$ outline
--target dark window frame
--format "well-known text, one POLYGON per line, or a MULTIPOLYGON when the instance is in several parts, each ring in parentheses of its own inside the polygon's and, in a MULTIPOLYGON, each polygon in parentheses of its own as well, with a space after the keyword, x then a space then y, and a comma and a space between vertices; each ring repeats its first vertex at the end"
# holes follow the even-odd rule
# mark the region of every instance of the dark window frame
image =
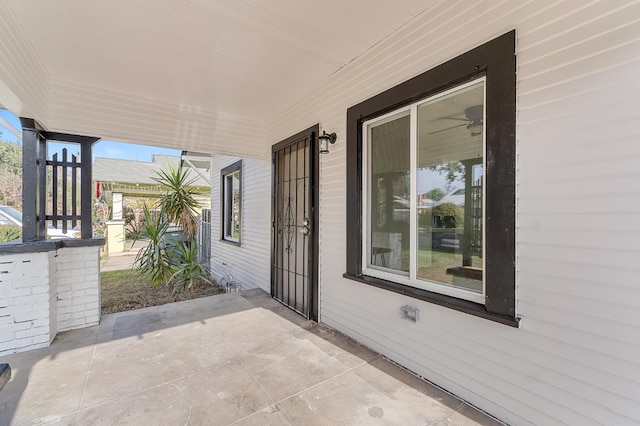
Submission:
POLYGON ((516 311, 515 254, 516 86, 515 29, 352 107, 347 110, 347 268, 344 277, 377 287, 516 327, 520 324, 516 311), (486 279, 485 303, 481 304, 381 279, 362 275, 362 243, 363 239, 362 196, 362 145, 363 141, 362 123, 420 100, 452 88, 482 76, 486 78, 486 203, 485 211, 486 279))
POLYGON ((220 221, 221 228, 221 241, 234 245, 240 246, 242 237, 242 211, 243 187, 242 183, 243 179, 243 160, 239 160, 221 170, 220 174, 221 178, 220 191, 221 215, 220 214, 221 222, 220 221), (232 239, 226 233, 226 227, 229 215, 227 208, 227 184, 226 179, 232 174, 237 171, 239 171, 239 182, 238 182, 240 194, 239 199, 240 221, 240 234, 238 240, 232 239))

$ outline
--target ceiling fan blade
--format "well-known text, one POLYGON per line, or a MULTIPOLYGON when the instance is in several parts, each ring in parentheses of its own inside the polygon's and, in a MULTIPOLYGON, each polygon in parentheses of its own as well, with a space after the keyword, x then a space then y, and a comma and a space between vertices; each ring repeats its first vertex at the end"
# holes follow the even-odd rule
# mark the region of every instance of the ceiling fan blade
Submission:
MULTIPOLYGON (((431 135, 446 131, 456 128, 466 126, 466 124, 459 124, 461 125, 457 125, 443 129, 438 130, 425 134, 425 136, 431 135)), ((465 121, 467 121, 466 119, 465 121)))
POLYGON ((454 120, 459 121, 463 121, 467 122, 471 120, 464 118, 450 116, 446 116, 444 117, 439 117, 438 119, 454 120))

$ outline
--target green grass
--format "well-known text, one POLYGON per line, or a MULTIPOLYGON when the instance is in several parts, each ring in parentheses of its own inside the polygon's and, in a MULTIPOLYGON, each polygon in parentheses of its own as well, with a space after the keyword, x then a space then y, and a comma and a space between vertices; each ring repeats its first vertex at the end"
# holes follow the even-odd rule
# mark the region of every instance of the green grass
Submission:
MULTIPOLYGON (((462 254, 448 251, 433 249, 435 250, 419 250, 418 259, 418 277, 444 283, 451 284, 453 276, 446 274, 447 268, 462 266, 462 254)), ((475 256, 472 259, 473 266, 482 267, 482 259, 475 256)))
MULTIPOLYGON (((447 268, 462 266, 462 255, 460 252, 438 249, 425 248, 418 250, 418 265, 417 277, 419 278, 450 285, 453 284, 453 276, 446 273, 447 268)), ((409 269, 410 254, 409 250, 402 250, 402 268, 407 273, 409 269)), ((472 266, 482 268, 482 258, 477 256, 472 256, 472 266)))

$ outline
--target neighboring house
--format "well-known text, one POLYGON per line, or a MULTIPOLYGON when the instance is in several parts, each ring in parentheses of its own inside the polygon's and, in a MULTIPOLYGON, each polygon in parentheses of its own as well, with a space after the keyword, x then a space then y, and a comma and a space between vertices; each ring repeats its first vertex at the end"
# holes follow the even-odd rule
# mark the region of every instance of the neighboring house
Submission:
POLYGON ((147 162, 130 160, 96 157, 93 166, 93 183, 99 192, 109 191, 122 193, 124 198, 158 198, 162 193, 162 187, 155 179, 159 171, 166 170, 170 167, 178 167, 182 163, 185 168, 189 170, 189 176, 193 183, 190 187, 196 192, 196 199, 203 210, 211 207, 210 186, 209 177, 211 172, 210 165, 210 157, 203 154, 198 154, 183 152, 183 158, 179 157, 163 155, 152 155, 152 162, 147 162), (194 167, 194 158, 198 158, 198 163, 194 167), (188 162, 184 162, 184 158, 189 158, 188 162))
POLYGON ((450 192, 444 196, 444 197, 440 200, 435 204, 452 203, 459 206, 464 207, 465 203, 465 188, 455 189, 450 192))
POLYGON ((109 5, 86 2, 84 21, 65 17, 76 16, 75 3, 11 0, 0 3, 0 55, 7 66, 0 68, 0 103, 18 114, 36 119, 52 130, 169 146, 181 141, 185 149, 212 152, 211 180, 213 237, 211 267, 218 276, 228 269, 244 288, 259 287, 303 315, 329 325, 509 424, 640 424, 640 299, 638 226, 640 177, 638 103, 640 96, 640 3, 628 1, 476 1, 296 3, 274 2, 208 8, 194 2, 160 8, 150 1, 128 2, 126 12, 111 13, 109 5), (464 189, 464 230, 458 252, 432 250, 430 230, 416 221, 415 171, 453 163, 462 163, 467 174, 455 183, 464 189), (319 156, 319 136, 337 135, 327 155, 319 156), (394 198, 411 200, 401 213, 394 211, 394 198), (127 62, 127 73, 105 67, 127 62), (118 21, 118 34, 102 31, 118 21))

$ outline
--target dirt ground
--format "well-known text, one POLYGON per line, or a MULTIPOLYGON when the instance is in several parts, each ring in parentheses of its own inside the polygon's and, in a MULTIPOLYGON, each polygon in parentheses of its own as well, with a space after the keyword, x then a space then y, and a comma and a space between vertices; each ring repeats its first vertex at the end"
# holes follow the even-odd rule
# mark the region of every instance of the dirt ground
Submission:
POLYGON ((102 315, 106 314, 131 310, 160 305, 186 299, 204 297, 224 293, 223 289, 216 284, 203 283, 193 288, 191 292, 186 293, 175 296, 171 294, 171 290, 167 287, 152 287, 147 280, 132 270, 101 272, 101 307, 102 315))

